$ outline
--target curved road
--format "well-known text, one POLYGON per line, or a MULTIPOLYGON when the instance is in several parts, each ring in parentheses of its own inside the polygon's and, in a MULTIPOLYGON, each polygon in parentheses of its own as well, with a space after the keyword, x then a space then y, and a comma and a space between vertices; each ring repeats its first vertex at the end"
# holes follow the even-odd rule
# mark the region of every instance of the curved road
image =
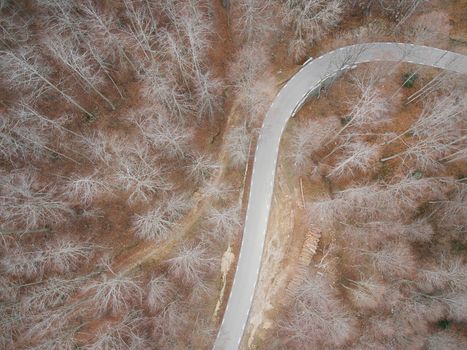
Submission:
POLYGON ((279 146, 282 133, 288 120, 301 106, 309 95, 318 89, 322 84, 336 76, 340 72, 357 64, 376 61, 405 62, 429 66, 467 74, 467 57, 456 53, 424 46, 396 43, 372 43, 348 46, 332 51, 312 60, 307 61, 279 92, 266 115, 258 140, 253 167, 251 186, 244 228, 243 238, 232 288, 223 319, 213 349, 218 350, 233 350, 239 348, 247 321, 258 278, 265 239, 272 196, 279 146))

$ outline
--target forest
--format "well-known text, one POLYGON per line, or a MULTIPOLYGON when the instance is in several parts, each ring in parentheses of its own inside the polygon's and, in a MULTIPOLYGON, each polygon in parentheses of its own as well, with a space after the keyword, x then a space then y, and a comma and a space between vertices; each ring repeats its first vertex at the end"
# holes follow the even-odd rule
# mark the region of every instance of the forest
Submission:
MULTIPOLYGON (((263 118, 282 85, 307 58, 356 42, 403 41, 465 52, 465 26, 459 30, 461 0, 456 0, 441 14, 442 0, 0 0, 0 315, 0 349, 211 349, 222 319, 241 243, 251 161, 263 118)), ((258 341, 253 349, 461 349, 466 347, 465 323, 467 283, 465 227, 466 93, 465 77, 416 66, 373 64, 349 71, 307 104, 286 129, 280 157, 304 182, 302 225, 322 235, 313 260, 276 299, 274 326, 267 330, 268 341, 258 341)))

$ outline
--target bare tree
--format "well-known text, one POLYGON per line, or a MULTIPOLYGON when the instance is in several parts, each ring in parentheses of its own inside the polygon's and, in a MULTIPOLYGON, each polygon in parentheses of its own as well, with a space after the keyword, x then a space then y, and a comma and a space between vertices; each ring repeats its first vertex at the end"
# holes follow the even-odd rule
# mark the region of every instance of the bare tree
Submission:
POLYGON ((232 12, 239 12, 234 18, 237 24, 235 27, 242 41, 247 42, 256 42, 261 40, 268 36, 268 34, 274 30, 274 16, 272 3, 255 0, 240 0, 232 10, 232 12))
POLYGON ((67 134, 67 136, 73 136, 79 138, 84 138, 84 136, 71 130, 64 125, 70 121, 70 116, 66 114, 59 117, 53 118, 42 113, 35 108, 36 107, 31 106, 29 101, 20 100, 12 111, 13 114, 15 114, 16 118, 25 122, 29 121, 33 122, 43 129, 47 129, 53 127, 56 132, 61 136, 67 134))
POLYGON ((251 116, 247 120, 247 126, 250 127, 259 128, 261 125, 262 118, 269 108, 274 97, 274 89, 272 88, 274 80, 270 74, 265 73, 261 78, 254 80, 244 81, 235 87, 237 91, 238 98, 243 111, 243 112, 251 116))
POLYGON ((38 158, 50 149, 47 145, 49 141, 49 136, 42 127, 28 120, 15 118, 9 113, 2 113, 0 116, 0 153, 3 158, 13 163, 18 158, 28 158, 26 157, 38 158))
MULTIPOLYGON (((44 155, 48 155, 52 154, 59 157, 67 159, 79 165, 79 162, 59 149, 67 147, 52 144, 61 143, 56 140, 65 134, 72 135, 73 137, 84 138, 83 136, 65 127, 64 124, 68 122, 70 116, 66 115, 56 118, 52 118, 45 115, 29 105, 29 102, 21 100, 10 110, 4 115, 5 125, 10 127, 2 133, 2 139, 5 144, 4 147, 11 146, 11 150, 6 149, 2 152, 10 158, 13 156, 19 156, 23 157, 30 156, 34 158, 44 155), (50 128, 54 129, 55 133, 49 133, 50 128)), ((71 150, 68 148, 67 153, 71 150)))
POLYGON ((190 157, 191 163, 186 168, 188 174, 192 179, 198 183, 204 182, 210 178, 220 167, 217 161, 213 160, 209 155, 199 153, 195 153, 190 157))
POLYGON ((240 207, 236 204, 233 205, 219 208, 213 207, 210 208, 207 214, 207 221, 212 227, 215 234, 223 238, 228 238, 229 242, 237 233, 240 227, 240 207))
MULTIPOLYGON (((436 134, 432 135, 428 138, 415 140, 415 142, 411 144, 404 150, 396 154, 381 159, 380 162, 385 162, 396 158, 400 158, 403 164, 412 164, 422 171, 435 173, 443 168, 442 159, 448 157, 453 154, 456 154, 460 147, 465 148, 465 143, 467 139, 465 136, 461 136, 457 139, 449 141, 447 135, 442 133, 446 130, 441 130, 436 134)), ((462 155, 461 159, 455 159, 460 161, 464 156, 462 155)))
POLYGON ((245 124, 241 124, 230 129, 226 137, 225 143, 230 160, 232 165, 236 168, 243 168, 246 164, 248 160, 249 156, 249 149, 251 140, 251 136, 245 124))
POLYGON ((284 0, 284 23, 292 27, 294 38, 290 45, 289 50, 296 60, 301 59, 304 55, 307 47, 323 37, 329 30, 337 25, 341 20, 343 12, 343 2, 340 0, 333 0, 329 1, 323 0, 284 0))
POLYGON ((415 271, 415 262, 413 254, 411 251, 410 247, 402 242, 395 242, 387 245, 380 250, 376 251, 366 251, 362 254, 369 256, 372 260, 376 269, 382 274, 386 276, 404 277, 411 276, 415 271))
POLYGON ((0 302, 3 303, 12 303, 16 300, 18 293, 19 289, 17 284, 11 281, 10 280, 7 276, 0 276, 0 302))
POLYGON ((465 322, 467 313, 467 295, 465 290, 458 291, 460 290, 451 291, 450 290, 437 294, 423 294, 422 296, 434 303, 441 303, 446 309, 447 313, 447 317, 457 322, 465 322))
POLYGON ((143 81, 142 93, 145 98, 158 101, 160 103, 180 122, 184 122, 186 116, 193 108, 192 104, 186 91, 182 90, 178 85, 175 77, 171 72, 163 70, 159 63, 153 62, 147 69, 143 81))
POLYGON ((427 242, 431 241, 435 233, 433 228, 429 221, 425 218, 421 218, 415 220, 410 224, 403 227, 403 230, 400 238, 404 238, 411 242, 427 242))
POLYGON ((223 85, 221 80, 214 77, 211 72, 207 71, 208 72, 199 72, 196 77, 196 84, 195 89, 197 96, 198 106, 197 104, 198 120, 206 119, 208 121, 213 121, 215 116, 221 109, 221 104, 222 100, 221 91, 223 85))
POLYGON ((141 302, 143 293, 141 287, 130 277, 119 274, 112 274, 110 275, 103 275, 101 279, 92 282, 83 289, 84 293, 89 293, 89 302, 95 310, 97 310, 99 314, 104 314, 109 311, 111 314, 115 315, 121 312, 128 310, 133 303, 137 302, 141 302))
POLYGON ((173 23, 183 34, 186 39, 187 57, 192 67, 193 76, 199 79, 202 74, 204 62, 209 44, 209 37, 212 32, 212 24, 210 19, 203 15, 203 13, 196 2, 191 2, 184 8, 178 12, 178 18, 172 18, 173 23))
POLYGON ((144 317, 139 311, 132 311, 124 314, 122 318, 115 322, 107 322, 99 327, 96 333, 91 340, 87 344, 83 346, 83 349, 88 350, 112 349, 119 350, 129 349, 134 350, 143 348, 148 346, 147 340, 140 334, 139 329, 144 322, 144 317))
POLYGON ((149 281, 149 288, 147 293, 147 297, 146 301, 150 311, 154 313, 162 309, 167 303, 168 299, 174 292, 174 286, 166 276, 157 276, 149 281))
POLYGON ((181 280, 185 283, 191 285, 199 283, 202 284, 201 279, 202 275, 210 271, 216 259, 209 257, 205 247, 199 244, 198 245, 192 244, 185 244, 178 249, 174 257, 166 261, 168 262, 169 268, 169 273, 181 280))
POLYGON ((342 219, 346 218, 353 209, 353 207, 350 201, 346 201, 341 198, 332 199, 326 198, 321 198, 323 199, 318 199, 310 203, 307 203, 306 208, 308 220, 309 220, 315 223, 315 225, 319 225, 321 229, 327 229, 332 228, 337 221, 336 219, 341 216, 342 219))
POLYGON ((442 331, 439 331, 432 334, 426 339, 425 348, 428 350, 435 350, 445 348, 443 349, 461 350, 467 348, 467 341, 457 333, 451 330, 446 330, 442 331))
POLYGON ((287 152, 287 156, 292 162, 295 167, 300 171, 304 171, 310 164, 313 157, 324 145, 325 143, 338 129, 340 122, 337 117, 329 117, 324 119, 320 119, 315 121, 309 121, 304 124, 300 123, 293 128, 290 140, 290 144, 287 152))
POLYGON ((17 52, 7 51, 1 51, 0 70, 4 72, 8 81, 12 83, 13 86, 26 86, 33 89, 43 84, 47 86, 58 93, 70 103, 87 115, 92 117, 94 115, 86 109, 72 97, 66 93, 60 85, 60 84, 53 83, 49 77, 51 68, 41 61, 37 52, 37 48, 32 47, 17 52))
MULTIPOLYGON (((31 23, 31 20, 20 15, 16 9, 12 9, 8 16, 2 16, 0 19, 0 42, 2 46, 9 48, 15 47, 25 43, 30 39, 32 33, 29 27, 31 23)), ((0 10, 4 8, 2 5, 8 2, 7 0, 0 2, 0 10)))
POLYGON ((73 214, 73 211, 69 208, 67 204, 54 198, 54 189, 47 186, 37 189, 35 174, 31 172, 21 173, 17 173, 0 177, 0 183, 3 187, 0 193, 0 216, 8 225, 13 227, 20 226, 26 230, 36 228, 47 223, 55 223, 62 222, 67 214, 73 214))
POLYGON ((379 183, 365 186, 350 188, 340 192, 337 196, 342 200, 347 200, 347 206, 354 207, 353 214, 358 214, 358 210, 362 214, 367 216, 376 215, 382 215, 386 214, 386 217, 393 217, 397 216, 402 217, 406 216, 418 208, 420 204, 439 198, 443 198, 450 187, 450 180, 441 178, 428 178, 416 179, 412 177, 408 177, 390 184, 379 183))
POLYGON ((173 62, 177 65, 179 74, 183 83, 184 87, 189 88, 192 78, 192 69, 190 59, 186 53, 186 49, 185 45, 182 41, 182 38, 177 31, 171 31, 166 28, 161 28, 157 34, 161 52, 165 58, 169 61, 173 62))
POLYGON ((461 259, 457 258, 448 257, 444 255, 441 255, 440 262, 427 267, 418 269, 419 280, 417 281, 417 285, 425 291, 431 293, 448 288, 451 290, 463 290, 467 289, 467 283, 465 279, 465 276, 467 272, 467 267, 463 264, 461 259))
POLYGON ((131 119, 138 127, 145 138, 157 149, 161 151, 165 155, 169 157, 182 157, 186 155, 193 137, 193 131, 176 120, 172 120, 162 114, 152 112, 148 109, 139 113, 131 119))
POLYGON ((352 300, 355 306, 363 309, 374 310, 380 307, 384 300, 384 296, 385 288, 384 284, 372 277, 368 277, 370 278, 365 278, 358 281, 350 281, 350 292, 352 300))
POLYGON ((191 202, 189 198, 183 194, 178 195, 174 195, 165 200, 163 204, 142 215, 135 215, 133 226, 135 230, 135 233, 138 238, 159 241, 167 239, 169 233, 174 227, 176 223, 191 206, 191 202))
POLYGON ((142 215, 135 215, 133 226, 134 226, 136 236, 141 239, 147 239, 157 241, 168 239, 168 235, 174 223, 169 219, 164 211, 159 207, 158 207, 142 215))
POLYGON ((466 138, 462 133, 463 115, 465 112, 467 104, 458 96, 452 95, 442 97, 425 105, 420 117, 412 126, 403 133, 387 143, 390 143, 409 133, 413 136, 407 148, 391 156, 381 159, 384 162, 396 158, 400 158, 403 163, 410 162, 414 164, 423 171, 436 171, 442 168, 441 160, 462 160, 466 148, 466 138))
POLYGON ((86 205, 90 204, 95 198, 103 194, 111 192, 111 187, 106 184, 103 180, 98 178, 95 174, 87 176, 70 178, 67 182, 65 186, 65 190, 67 195, 70 199, 75 201, 80 202, 86 205))
POLYGON ((28 251, 18 246, 12 249, 11 253, 3 257, 0 261, 2 267, 5 272, 13 276, 24 277, 28 278, 42 276, 45 271, 51 271, 64 273, 75 269, 91 257, 94 249, 93 245, 85 243, 74 242, 66 239, 61 239, 57 241, 49 243, 42 249, 28 251))
POLYGON ((112 110, 115 110, 115 105, 97 88, 104 82, 103 78, 90 63, 90 56, 88 52, 81 52, 76 48, 72 46, 72 42, 59 37, 52 37, 47 40, 45 44, 54 57, 57 59, 77 77, 77 78, 85 83, 85 88, 90 88, 96 93, 110 106, 112 110))
POLYGON ((429 242, 435 233, 433 228, 426 218, 420 218, 409 224, 405 224, 395 221, 371 221, 354 225, 346 224, 343 233, 345 235, 350 239, 356 239, 360 245, 361 244, 375 246, 381 241, 399 239, 411 242, 429 242))
POLYGON ((286 319, 281 320, 279 328, 287 338, 286 346, 291 346, 299 348, 312 347, 321 347, 325 346, 334 347, 341 347, 352 339, 354 328, 354 320, 346 309, 339 300, 335 290, 328 284, 324 278, 308 276, 292 293, 294 302, 290 309, 290 314, 286 319))
POLYGON ((357 174, 363 175, 367 174, 375 165, 379 158, 381 151, 381 147, 377 145, 372 145, 368 143, 356 141, 345 146, 342 156, 327 176, 336 179, 353 177, 357 174))
POLYGON ((41 338, 40 341, 29 345, 27 349, 36 350, 44 350, 48 349, 53 350, 72 350, 77 347, 77 343, 75 339, 81 327, 79 326, 74 326, 61 329, 57 329, 53 332, 48 333, 41 338))
POLYGON ((408 26, 404 31, 404 36, 406 37, 406 41, 422 45, 438 47, 442 46, 444 42, 448 39, 451 26, 449 22, 449 17, 445 14, 441 12, 432 12, 430 13, 422 14, 414 21, 410 21, 408 26))
POLYGON ((346 125, 340 130, 339 130, 331 140, 333 140, 349 127, 359 130, 360 129, 364 129, 365 131, 380 127, 389 122, 388 114, 389 110, 388 105, 381 93, 377 88, 377 83, 379 78, 377 74, 369 74, 368 76, 360 77, 354 77, 353 82, 360 94, 359 98, 357 102, 353 101, 348 104, 352 106, 346 125))
POLYGON ((149 156, 147 148, 136 145, 136 147, 127 151, 126 154, 121 154, 118 158, 118 167, 114 177, 129 194, 128 202, 133 203, 142 200, 147 201, 158 191, 165 191, 171 189, 171 184, 165 179, 161 170, 155 167, 154 163, 150 161, 151 157, 149 156))
POLYGON ((460 232, 462 233, 467 224, 467 208, 466 204, 467 198, 467 186, 464 182, 460 181, 455 184, 454 192, 450 194, 449 198, 433 203, 436 205, 437 209, 435 213, 438 220, 438 225, 450 231, 460 232))
POLYGON ((125 60, 135 73, 137 69, 132 59, 127 51, 128 39, 117 31, 115 27, 116 19, 111 15, 103 14, 90 0, 82 3, 82 9, 87 17, 89 18, 86 24, 90 30, 93 36, 93 40, 97 41, 96 47, 97 46, 106 50, 110 56, 117 55, 117 58, 121 60, 125 60))
POLYGON ((323 226, 328 228, 333 226, 337 222, 349 223, 375 221, 395 221, 411 217, 416 211, 419 206, 430 201, 437 200, 444 197, 451 187, 452 183, 449 179, 437 178, 428 178, 416 179, 411 176, 391 184, 381 183, 374 183, 369 185, 352 187, 336 193, 333 199, 321 199, 313 202, 307 205, 307 211, 308 215, 311 219, 316 220, 323 226))
MULTIPOLYGON (((249 44, 242 47, 236 54, 232 63, 229 67, 228 77, 234 87, 245 113, 250 114, 254 119, 260 113, 265 112, 270 105, 270 102, 275 93, 271 88, 272 81, 269 75, 265 72, 269 62, 269 58, 266 49, 256 44, 249 44)), ((251 122, 247 122, 247 126, 251 125, 251 122)))
POLYGON ((50 309, 58 307, 68 302, 71 295, 80 288, 82 284, 95 275, 96 273, 80 276, 70 279, 59 277, 54 277, 44 280, 37 284, 33 284, 29 287, 23 285, 23 294, 20 299, 18 308, 22 313, 32 315, 39 312, 45 312, 50 309), (25 293, 24 291, 25 287, 28 287, 25 293))
POLYGON ((231 82, 236 86, 240 86, 253 81, 265 70, 269 63, 269 58, 265 50, 254 44, 242 46, 236 54, 232 62, 229 67, 228 76, 231 82))
POLYGON ((134 43, 134 47, 140 49, 144 57, 144 60, 149 63, 155 61, 156 55, 156 38, 155 34, 158 30, 156 22, 152 12, 153 11, 148 2, 143 3, 143 6, 135 6, 135 3, 129 0, 123 0, 123 2, 129 22, 129 28, 125 30, 134 43))
POLYGON ((367 6, 368 9, 373 6, 377 8, 390 18, 397 22, 399 25, 406 21, 417 9, 419 6, 425 2, 425 0, 394 0, 396 1, 388 0, 368 0, 364 1, 360 1, 360 6, 367 6))
POLYGON ((188 313, 183 310, 190 309, 190 305, 182 300, 177 300, 170 303, 164 307, 164 309, 153 318, 153 328, 154 338, 157 339, 157 346, 162 349, 183 348, 188 345, 184 342, 184 337, 187 329, 193 324, 188 313))
MULTIPOLYGON (((105 133, 100 130, 97 130, 90 135, 80 140, 82 146, 89 153, 88 157, 93 163, 102 162, 109 167, 118 167, 118 162, 120 158, 128 156, 128 153, 132 153, 132 146, 129 138, 116 133, 105 133)), ((141 151, 145 151, 146 149, 143 144, 141 147, 141 151)))

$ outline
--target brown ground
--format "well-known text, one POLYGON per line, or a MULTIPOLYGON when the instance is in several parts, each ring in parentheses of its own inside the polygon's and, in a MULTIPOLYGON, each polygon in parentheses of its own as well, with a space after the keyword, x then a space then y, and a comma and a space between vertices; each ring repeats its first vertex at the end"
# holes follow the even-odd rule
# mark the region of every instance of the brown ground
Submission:
MULTIPOLYGON (((285 130, 281 145, 272 204, 260 277, 252 307, 249 322, 241 348, 246 349, 267 349, 270 341, 271 330, 278 315, 277 307, 284 304, 286 300, 286 287, 291 280, 304 242, 306 231, 301 203, 301 191, 300 180, 286 163, 284 156, 284 145, 287 141, 288 131, 299 119, 313 119, 333 115, 343 116, 348 109, 342 96, 351 96, 353 91, 349 89, 348 77, 343 77, 318 99, 313 99, 303 106, 295 118, 291 120, 285 130)), ((436 28, 441 32, 448 33, 441 45, 433 45, 459 52, 467 52, 465 28, 466 21, 465 12, 458 9, 466 9, 467 0, 448 1, 447 7, 445 1, 432 1, 424 10, 429 13, 446 13, 449 19, 450 29, 436 28)), ((412 89, 400 89, 392 105, 400 111, 392 125, 394 131, 404 130, 419 116, 420 108, 417 104, 410 104, 401 108, 401 103, 421 86, 437 74, 438 70, 425 68, 420 73, 420 78, 412 89)), ((360 16, 348 16, 335 33, 336 39, 323 40, 310 50, 310 56, 317 57, 330 49, 353 43, 352 41, 339 39, 340 33, 344 34, 368 22, 360 16)), ((311 181, 306 176, 303 180, 303 192, 307 201, 311 201, 315 198, 321 198, 331 190, 324 181, 311 181)), ((408 64, 398 66, 384 85, 385 95, 392 94, 400 87, 402 74, 419 68, 408 64)), ((286 68, 291 62, 287 55, 285 40, 281 40, 282 44, 275 53, 276 70, 293 74, 296 68, 286 68)), ((317 253, 313 259, 314 266, 320 266, 320 262, 333 240, 331 235, 321 237, 317 253)), ((369 38, 368 42, 393 40, 393 36, 380 36, 369 38)), ((387 171, 388 163, 382 171, 385 177, 392 175, 392 171, 387 171)), ((400 145, 389 149, 388 154, 395 152, 400 145)), ((416 16, 409 21, 417 20, 416 16)))

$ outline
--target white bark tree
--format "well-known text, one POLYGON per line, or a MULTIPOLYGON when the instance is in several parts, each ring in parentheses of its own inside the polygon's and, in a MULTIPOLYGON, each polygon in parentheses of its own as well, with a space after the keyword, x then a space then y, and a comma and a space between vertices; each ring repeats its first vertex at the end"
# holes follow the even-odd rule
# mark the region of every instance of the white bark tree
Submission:
POLYGON ((161 103, 174 119, 181 123, 186 122, 186 115, 189 115, 194 108, 192 102, 190 101, 188 93, 179 87, 173 73, 163 69, 158 62, 153 62, 147 69, 143 79, 142 93, 144 97, 161 103))
POLYGON ((65 92, 61 86, 51 80, 50 75, 51 69, 39 59, 37 48, 32 47, 15 52, 5 50, 0 52, 0 69, 6 77, 7 80, 15 87, 27 87, 33 90, 38 89, 41 85, 45 85, 59 94, 66 100, 88 116, 93 117, 93 114, 85 108, 74 98, 65 92))
POLYGON ((54 193, 54 189, 46 186, 38 189, 34 174, 16 173, 9 175, 2 175, 0 178, 0 183, 3 187, 0 191, 0 216, 9 227, 18 227, 28 230, 37 228, 45 224, 49 224, 63 222, 67 216, 74 213, 65 202, 55 199, 54 193))
POLYGON ((338 129, 340 125, 340 120, 336 117, 329 117, 324 119, 309 121, 303 125, 302 123, 297 124, 293 129, 291 134, 290 141, 287 152, 287 158, 291 160, 296 169, 302 173, 309 168, 316 153, 324 146, 326 142, 338 129))
POLYGON ((65 67, 70 70, 73 75, 80 81, 84 83, 83 87, 86 89, 90 89, 103 99, 111 108, 113 110, 115 110, 115 106, 111 100, 101 92, 100 87, 104 81, 103 77, 97 69, 91 65, 91 57, 89 52, 81 52, 75 47, 71 41, 67 41, 63 38, 57 36, 47 39, 45 44, 53 56, 55 58, 65 67))
POLYGON ((90 340, 82 348, 85 350, 99 350, 104 349, 127 350, 133 350, 145 348, 150 346, 147 339, 141 334, 140 329, 144 322, 144 316, 139 311, 132 311, 124 314, 122 318, 113 322, 107 322, 100 326, 90 340))
POLYGON ((213 160, 211 156, 204 154, 198 153, 194 153, 190 158, 190 163, 186 168, 189 177, 198 183, 202 183, 208 180, 220 167, 217 161, 213 160))
POLYGON ((276 30, 274 23, 275 18, 273 10, 273 4, 270 2, 266 2, 255 0, 241 0, 235 2, 235 6, 232 5, 231 12, 237 15, 234 18, 236 23, 235 28, 239 37, 239 41, 246 42, 259 42, 265 38, 267 38, 269 33, 276 30))
POLYGON ((291 27, 294 34, 294 38, 289 47, 289 51, 297 61, 304 56, 307 47, 320 39, 341 21, 345 4, 340 0, 284 0, 284 16, 283 23, 291 27))
POLYGON ((197 110, 198 120, 206 120, 210 122, 214 120, 217 113, 221 111, 222 99, 221 93, 223 84, 221 80, 214 77, 212 73, 208 71, 204 72, 199 72, 196 77, 195 89, 197 102, 197 110))
POLYGON ((49 142, 49 136, 42 127, 28 120, 15 118, 9 113, 0 113, 0 153, 2 158, 13 163, 19 158, 29 158, 37 159, 44 155, 44 153, 50 150, 53 151, 47 145, 49 142))
POLYGON ((139 284, 130 277, 119 274, 115 274, 111 273, 110 275, 103 275, 101 279, 93 281, 83 288, 83 292, 89 295, 88 299, 89 304, 96 310, 99 315, 102 315, 109 311, 113 315, 129 310, 131 306, 142 301, 143 292, 139 284))
POLYGON ((134 218, 133 223, 135 234, 138 238, 156 241, 161 241, 167 239, 171 230, 174 228, 177 222, 191 206, 191 200, 183 194, 167 197, 162 204, 141 215, 137 214, 134 218))
POLYGON ((353 304, 357 307, 361 309, 371 310, 375 310, 379 308, 384 301, 385 284, 372 277, 368 277, 370 278, 365 278, 358 281, 350 281, 350 293, 353 304))
POLYGON ((167 304, 167 302, 171 296, 175 293, 175 289, 173 285, 170 281, 166 276, 158 276, 150 280, 149 284, 149 288, 147 293, 146 302, 150 311, 154 314, 164 308, 167 304))
POLYGON ((202 278, 206 273, 210 272, 216 260, 208 255, 206 248, 199 244, 198 245, 192 244, 185 244, 178 249, 174 257, 167 260, 169 267, 169 273, 188 285, 195 285, 198 283, 203 284, 202 278))
POLYGON ((148 2, 144 2, 141 6, 135 6, 135 2, 128 0, 123 0, 123 2, 129 22, 129 26, 125 31, 132 39, 134 43, 134 47, 139 49, 143 55, 143 61, 141 67, 143 70, 145 65, 155 61, 157 53, 156 48, 156 34, 158 30, 157 23, 153 15, 153 10, 148 2))
POLYGON ((19 246, 15 247, 11 252, 0 260, 0 263, 4 271, 8 274, 19 277, 33 278, 42 276, 46 271, 62 273, 68 272, 75 269, 90 258, 94 250, 93 245, 89 244, 70 241, 65 239, 62 239, 55 242, 48 243, 43 249, 31 250, 26 250, 19 246))
POLYGON ((425 347, 428 350, 435 350, 445 348, 445 349, 460 350, 467 348, 467 343, 466 339, 460 336, 456 332, 449 330, 445 330, 443 331, 439 331, 432 334, 428 336, 426 340, 425 347))
POLYGON ((231 163, 233 167, 238 168, 244 168, 249 158, 249 151, 251 136, 245 124, 241 124, 241 125, 231 128, 226 136, 225 142, 231 163))
POLYGON ((362 254, 370 257, 377 271, 379 271, 382 275, 390 277, 410 277, 416 270, 415 258, 409 246, 401 242, 386 244, 382 249, 375 251, 364 251, 362 254))
POLYGON ((319 348, 324 346, 335 347, 342 347, 352 338, 356 322, 339 300, 336 292, 327 282, 324 278, 320 278, 308 276, 299 287, 293 291, 293 304, 290 309, 290 315, 280 322, 279 329, 286 337, 286 345, 301 348, 314 347, 319 348))
POLYGON ((155 113, 149 109, 137 113, 137 115, 131 117, 131 121, 135 123, 144 137, 147 139, 150 144, 160 151, 162 156, 172 158, 182 158, 186 155, 190 148, 193 136, 193 132, 191 128, 185 126, 177 120, 172 120, 163 114, 155 113))
POLYGON ((241 225, 240 220, 240 207, 235 204, 233 205, 219 208, 213 207, 210 208, 207 213, 207 222, 212 226, 212 230, 216 236, 220 236, 223 240, 226 239, 230 242, 236 235, 241 225))
POLYGON ((452 290, 458 290, 462 291, 467 289, 467 283, 465 279, 467 272, 467 267, 460 258, 458 258, 441 255, 440 262, 417 270, 419 277, 416 284, 423 290, 428 293, 432 293, 436 291, 447 289, 452 290))
POLYGON ((141 145, 136 145, 136 148, 130 149, 118 156, 116 172, 113 177, 122 188, 130 194, 128 200, 130 204, 139 201, 148 201, 159 191, 163 192, 171 189, 172 185, 165 178, 161 169, 155 166, 156 162, 152 161, 147 149, 141 145))
POLYGON ((95 45, 104 50, 104 57, 108 56, 113 58, 113 61, 125 61, 131 68, 135 72, 139 71, 136 66, 128 51, 128 37, 119 32, 115 25, 117 20, 114 15, 103 13, 90 1, 82 2, 81 8, 86 16, 86 25, 93 36, 92 40, 97 43, 95 45))
POLYGON ((106 184, 104 180, 99 178, 95 174, 81 177, 75 177, 68 179, 65 188, 65 192, 68 198, 75 201, 83 204, 88 205, 92 202, 98 197, 102 195, 107 193, 111 193, 112 189, 109 185, 106 184))
POLYGON ((400 158, 403 164, 407 163, 415 165, 422 171, 430 171, 435 172, 443 168, 442 161, 461 161, 465 159, 467 144, 467 138, 462 134, 462 130, 464 122, 464 116, 467 109, 467 100, 459 96, 452 95, 442 97, 426 104, 419 118, 410 128, 387 143, 390 143, 408 134, 412 136, 407 142, 408 146, 400 152, 380 160, 383 162, 396 158, 400 158))
POLYGON ((349 178, 353 178, 356 174, 364 175, 368 174, 375 166, 379 159, 381 152, 381 147, 377 145, 373 145, 368 143, 357 141, 344 146, 343 154, 333 168, 327 175, 328 177, 336 179, 349 178))

